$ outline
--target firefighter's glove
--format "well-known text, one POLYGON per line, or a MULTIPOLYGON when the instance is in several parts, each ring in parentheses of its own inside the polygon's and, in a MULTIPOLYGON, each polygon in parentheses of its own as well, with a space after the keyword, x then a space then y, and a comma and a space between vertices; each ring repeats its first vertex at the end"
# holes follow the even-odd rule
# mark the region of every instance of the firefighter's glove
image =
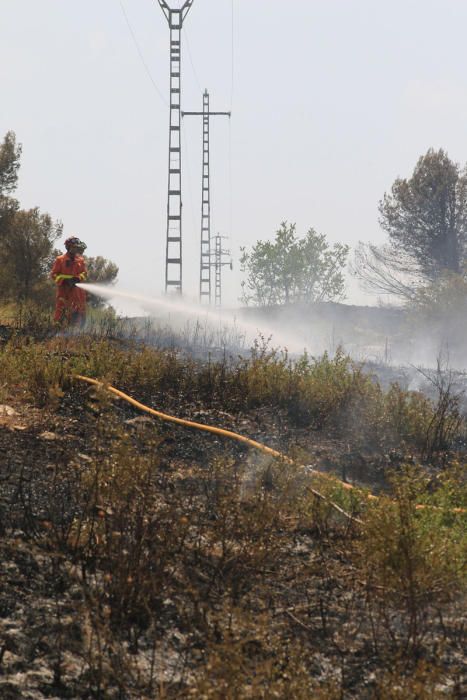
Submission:
POLYGON ((76 277, 78 276, 74 277, 73 277, 71 281, 73 284, 74 287, 76 284, 81 282, 81 281, 80 277, 76 277))

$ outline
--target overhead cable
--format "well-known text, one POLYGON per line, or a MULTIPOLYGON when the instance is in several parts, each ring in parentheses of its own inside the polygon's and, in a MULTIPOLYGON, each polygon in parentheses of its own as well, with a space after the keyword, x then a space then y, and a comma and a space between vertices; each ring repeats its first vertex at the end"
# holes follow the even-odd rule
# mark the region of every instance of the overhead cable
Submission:
MULTIPOLYGON (((229 120, 229 134, 228 171, 229 189, 229 234, 232 244, 233 242, 233 189, 232 166, 232 135, 231 120, 229 120)), ((234 38, 235 40, 234 5, 234 0, 231 0, 231 73, 230 106, 230 111, 233 111, 234 83, 234 77, 235 71, 234 69, 235 61, 234 38)))
POLYGON ((234 26, 234 0, 231 0, 231 80, 230 111, 232 111, 233 102, 234 86, 234 70, 235 60, 234 41, 235 35, 234 26))
POLYGON ((194 76, 199 88, 200 92, 203 92, 203 87, 202 89, 201 84, 197 74, 193 60, 187 33, 186 28, 183 26, 182 30, 183 32, 187 48, 189 58, 192 68, 194 76))
POLYGON ((185 148, 185 156, 187 167, 188 182, 188 186, 190 205, 191 215, 193 230, 194 232, 196 229, 194 203, 192 182, 191 173, 190 161, 187 136, 184 121, 183 119, 181 122, 181 130, 183 137, 185 148))
POLYGON ((141 50, 135 34, 133 30, 126 11, 123 2, 123 0, 119 0, 119 3, 128 28, 143 66, 152 84, 160 98, 162 100, 166 107, 169 107, 168 103, 164 96, 162 92, 156 83, 144 58, 144 56, 141 50))

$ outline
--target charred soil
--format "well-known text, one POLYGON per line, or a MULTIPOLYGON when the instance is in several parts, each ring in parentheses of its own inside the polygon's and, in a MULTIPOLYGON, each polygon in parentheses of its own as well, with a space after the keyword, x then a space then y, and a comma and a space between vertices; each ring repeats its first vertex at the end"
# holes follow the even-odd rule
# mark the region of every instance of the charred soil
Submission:
POLYGON ((466 690, 465 628, 465 514, 452 512, 465 504, 464 454, 456 447, 465 428, 455 400, 441 416, 437 404, 398 388, 381 389, 346 358, 310 360, 293 365, 285 358, 256 349, 251 359, 216 363, 191 361, 174 353, 86 338, 37 340, 12 336, 0 348, 0 456, 0 697, 5 698, 355 698, 463 697, 466 690), (182 417, 239 432, 294 457, 297 467, 274 460, 232 441, 155 420, 105 393, 72 380, 74 371, 105 379, 151 406, 182 417), (320 480, 312 470, 325 471, 381 494, 379 501, 368 501, 364 490, 346 491, 336 481, 320 480), (421 501, 431 508, 416 510, 421 501))

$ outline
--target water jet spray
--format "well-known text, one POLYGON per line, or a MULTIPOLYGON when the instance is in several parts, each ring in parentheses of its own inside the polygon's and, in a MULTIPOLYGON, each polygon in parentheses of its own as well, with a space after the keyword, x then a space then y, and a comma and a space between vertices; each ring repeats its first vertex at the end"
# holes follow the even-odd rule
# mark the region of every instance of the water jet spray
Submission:
POLYGON ((222 325, 242 331, 247 339, 252 344, 259 336, 271 342, 274 347, 282 347, 295 354, 301 354, 307 349, 305 340, 294 334, 281 331, 274 327, 267 324, 239 319, 235 313, 218 309, 211 309, 195 302, 189 301, 178 296, 150 297, 109 286, 89 283, 80 283, 76 285, 90 293, 107 300, 118 299, 138 304, 147 313, 153 316, 155 311, 170 313, 168 321, 171 325, 175 321, 170 315, 177 314, 183 317, 190 317, 210 323, 216 326, 222 325))

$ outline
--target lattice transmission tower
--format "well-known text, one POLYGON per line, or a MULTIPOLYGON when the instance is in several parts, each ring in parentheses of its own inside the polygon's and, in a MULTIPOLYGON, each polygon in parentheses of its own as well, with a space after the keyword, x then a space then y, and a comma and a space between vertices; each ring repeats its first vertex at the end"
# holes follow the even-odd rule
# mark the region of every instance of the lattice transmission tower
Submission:
POLYGON ((189 116, 201 116, 203 128, 202 163, 201 224, 200 247, 200 273, 199 290, 200 302, 206 301, 211 302, 211 269, 212 265, 211 256, 210 183, 210 118, 213 116, 231 116, 231 112, 226 112, 210 111, 210 105, 209 94, 206 88, 203 97, 203 111, 182 111, 182 117, 189 116))
POLYGON ((214 238, 215 243, 213 259, 211 261, 211 265, 214 269, 215 273, 215 306, 220 308, 222 301, 222 267, 229 266, 232 271, 233 268, 232 260, 227 261, 223 260, 225 256, 230 256, 230 251, 222 249, 222 239, 226 237, 217 234, 214 238))
POLYGON ((184 20, 192 5, 194 0, 186 0, 179 9, 171 8, 165 0, 157 0, 168 22, 170 31, 170 96, 169 141, 168 186, 167 213, 166 252, 165 291, 173 288, 180 293, 182 292, 182 193, 181 186, 182 168, 181 145, 181 32, 184 20))

